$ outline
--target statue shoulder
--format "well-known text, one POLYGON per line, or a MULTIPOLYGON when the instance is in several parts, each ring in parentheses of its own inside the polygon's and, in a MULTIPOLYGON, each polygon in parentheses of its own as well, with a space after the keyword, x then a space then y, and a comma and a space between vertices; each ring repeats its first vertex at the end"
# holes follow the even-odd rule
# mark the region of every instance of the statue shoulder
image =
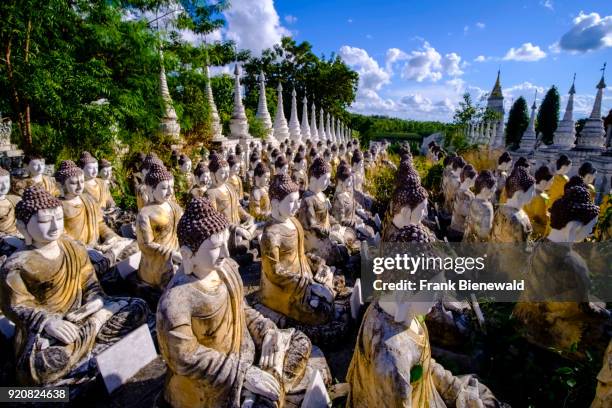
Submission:
POLYGON ((262 246, 278 246, 280 242, 280 237, 283 232, 280 224, 275 222, 268 222, 265 226, 262 234, 260 239, 262 246))

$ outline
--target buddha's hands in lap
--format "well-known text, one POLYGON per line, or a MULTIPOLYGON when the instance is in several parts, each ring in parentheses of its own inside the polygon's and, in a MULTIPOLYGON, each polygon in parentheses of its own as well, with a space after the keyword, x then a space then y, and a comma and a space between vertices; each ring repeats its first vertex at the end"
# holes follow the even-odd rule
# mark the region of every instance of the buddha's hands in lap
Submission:
POLYGON ((56 339, 65 344, 71 344, 79 338, 79 328, 75 325, 69 321, 58 318, 49 321, 45 326, 45 332, 50 336, 56 339))
POLYGON ((278 401, 279 399, 281 390, 278 382, 274 377, 274 376, 255 366, 251 366, 247 370, 245 378, 244 387, 248 390, 255 394, 263 396, 272 401, 278 401))
POLYGON ((107 301, 104 305, 104 307, 99 310, 92 315, 91 318, 96 325, 96 332, 98 332, 102 327, 111 317, 117 313, 126 306, 127 306, 128 302, 124 300, 120 300, 118 301, 107 301))
POLYGON ((100 310, 104 307, 104 300, 100 297, 95 297, 75 311, 68 313, 65 317, 65 319, 71 322, 78 322, 83 320, 96 312, 100 310))
POLYGON ((237 227, 236 230, 236 234, 240 236, 244 239, 248 241, 251 239, 252 234, 246 229, 242 227, 237 227))
POLYGON ((294 329, 287 329, 283 330, 279 329, 271 329, 266 332, 262 345, 261 357, 259 366, 263 369, 269 372, 272 370, 276 373, 279 378, 282 377, 283 367, 285 356, 290 344, 291 338, 294 332, 294 329))
POLYGON ((456 401, 456 408, 484 408, 484 405, 482 401, 479 396, 478 384, 478 380, 474 378, 470 378, 461 390, 458 395, 456 401))

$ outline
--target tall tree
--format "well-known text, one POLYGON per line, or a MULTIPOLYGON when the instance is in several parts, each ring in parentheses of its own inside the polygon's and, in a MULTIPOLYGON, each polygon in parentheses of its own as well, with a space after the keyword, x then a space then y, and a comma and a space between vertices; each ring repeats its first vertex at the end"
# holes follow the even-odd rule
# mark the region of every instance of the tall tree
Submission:
POLYGON ((546 144, 551 144, 553 141, 554 132, 556 131, 559 120, 560 102, 560 97, 557 88, 553 85, 546 94, 539 108, 537 116, 536 132, 542 134, 542 141, 546 144))
POLYGON ((459 105, 455 111, 454 116, 454 121, 456 124, 465 125, 474 119, 477 113, 477 108, 474 104, 472 100, 471 94, 469 92, 465 92, 462 97, 463 100, 459 102, 459 105))
POLYGON ((513 149, 518 147, 523 134, 529 125, 529 113, 526 100, 521 96, 514 102, 510 110, 506 127, 506 145, 513 149))

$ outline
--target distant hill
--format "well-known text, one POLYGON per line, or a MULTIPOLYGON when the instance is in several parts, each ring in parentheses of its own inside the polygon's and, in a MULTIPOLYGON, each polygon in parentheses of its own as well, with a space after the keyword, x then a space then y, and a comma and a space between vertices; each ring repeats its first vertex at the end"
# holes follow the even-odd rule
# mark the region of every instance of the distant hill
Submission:
POLYGON ((367 143, 371 140, 386 139, 393 141, 408 141, 411 143, 420 143, 422 138, 436 132, 444 132, 449 125, 441 122, 429 121, 420 121, 408 120, 377 115, 372 115, 350 114, 351 128, 359 132, 359 137, 363 143, 367 143))

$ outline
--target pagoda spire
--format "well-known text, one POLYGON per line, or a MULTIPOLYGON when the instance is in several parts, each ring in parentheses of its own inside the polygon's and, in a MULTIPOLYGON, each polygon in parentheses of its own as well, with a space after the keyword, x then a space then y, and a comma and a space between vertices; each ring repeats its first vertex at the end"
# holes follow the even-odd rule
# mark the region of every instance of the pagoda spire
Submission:
POLYGON ((604 79, 605 71, 607 63, 604 63, 602 69, 602 75, 600 80, 596 87, 598 89, 595 100, 592 112, 590 116, 591 119, 601 119, 601 107, 603 95, 603 91, 606 87, 604 79))
POLYGON ((490 97, 503 97, 502 92, 500 80, 500 69, 498 69, 496 81, 490 95, 490 97))
POLYGON ((176 112, 173 106, 173 104, 167 83, 167 79, 165 71, 163 53, 161 46, 159 51, 160 61, 160 72, 159 76, 160 84, 160 93, 162 97, 163 103, 164 114, 161 120, 160 127, 162 134, 170 137, 175 141, 179 141, 180 135, 180 126, 176 112))
POLYGON ((206 78, 206 91, 207 99, 209 106, 212 125, 213 135, 212 141, 218 142, 226 140, 222 133, 222 128, 217 108, 215 103, 211 84, 211 80, 209 66, 207 60, 207 64, 205 68, 206 78))
POLYGON ((277 107, 275 119, 274 124, 274 130, 273 135, 280 143, 289 137, 289 131, 286 118, 285 119, 283 104, 283 89, 280 81, 277 87, 277 107))
POLYGON ((239 66, 236 62, 234 72, 234 106, 232 115, 230 121, 230 125, 231 137, 235 139, 248 138, 249 134, 248 122, 242 100, 241 91, 240 76, 241 72, 239 66))
POLYGON ((313 141, 317 141, 319 138, 316 121, 316 107, 313 99, 311 110, 311 118, 310 122, 311 128, 311 137, 313 141))
POLYGON ((605 62, 601 70, 602 72, 602 77, 596 87, 598 91, 596 95, 592 111, 590 116, 586 121, 583 127, 578 140, 576 144, 578 148, 596 150, 598 151, 604 148, 605 142, 605 131, 601 114, 601 107, 603 95, 603 91, 606 86, 604 79, 606 64, 605 62))
POLYGON ((300 139, 301 133, 300 127, 297 110, 297 101, 296 96, 297 94, 294 87, 292 93, 291 114, 289 122, 289 131, 291 139, 298 140, 300 139))
POLYGON ((325 124, 325 114, 323 109, 321 106, 320 110, 319 125, 318 132, 319 136, 319 140, 325 141, 327 138, 327 134, 325 124))
POLYGON ((272 135, 272 122, 267 105, 266 91, 265 82, 265 76, 262 70, 259 76, 259 90, 260 90, 258 103, 258 107, 257 111, 256 116, 262 123, 266 131, 266 139, 269 139, 272 135))
POLYGON ((308 101, 306 96, 305 94, 302 103, 303 101, 303 109, 301 127, 301 131, 302 141, 304 142, 309 139, 311 138, 311 129, 308 120, 308 101))

